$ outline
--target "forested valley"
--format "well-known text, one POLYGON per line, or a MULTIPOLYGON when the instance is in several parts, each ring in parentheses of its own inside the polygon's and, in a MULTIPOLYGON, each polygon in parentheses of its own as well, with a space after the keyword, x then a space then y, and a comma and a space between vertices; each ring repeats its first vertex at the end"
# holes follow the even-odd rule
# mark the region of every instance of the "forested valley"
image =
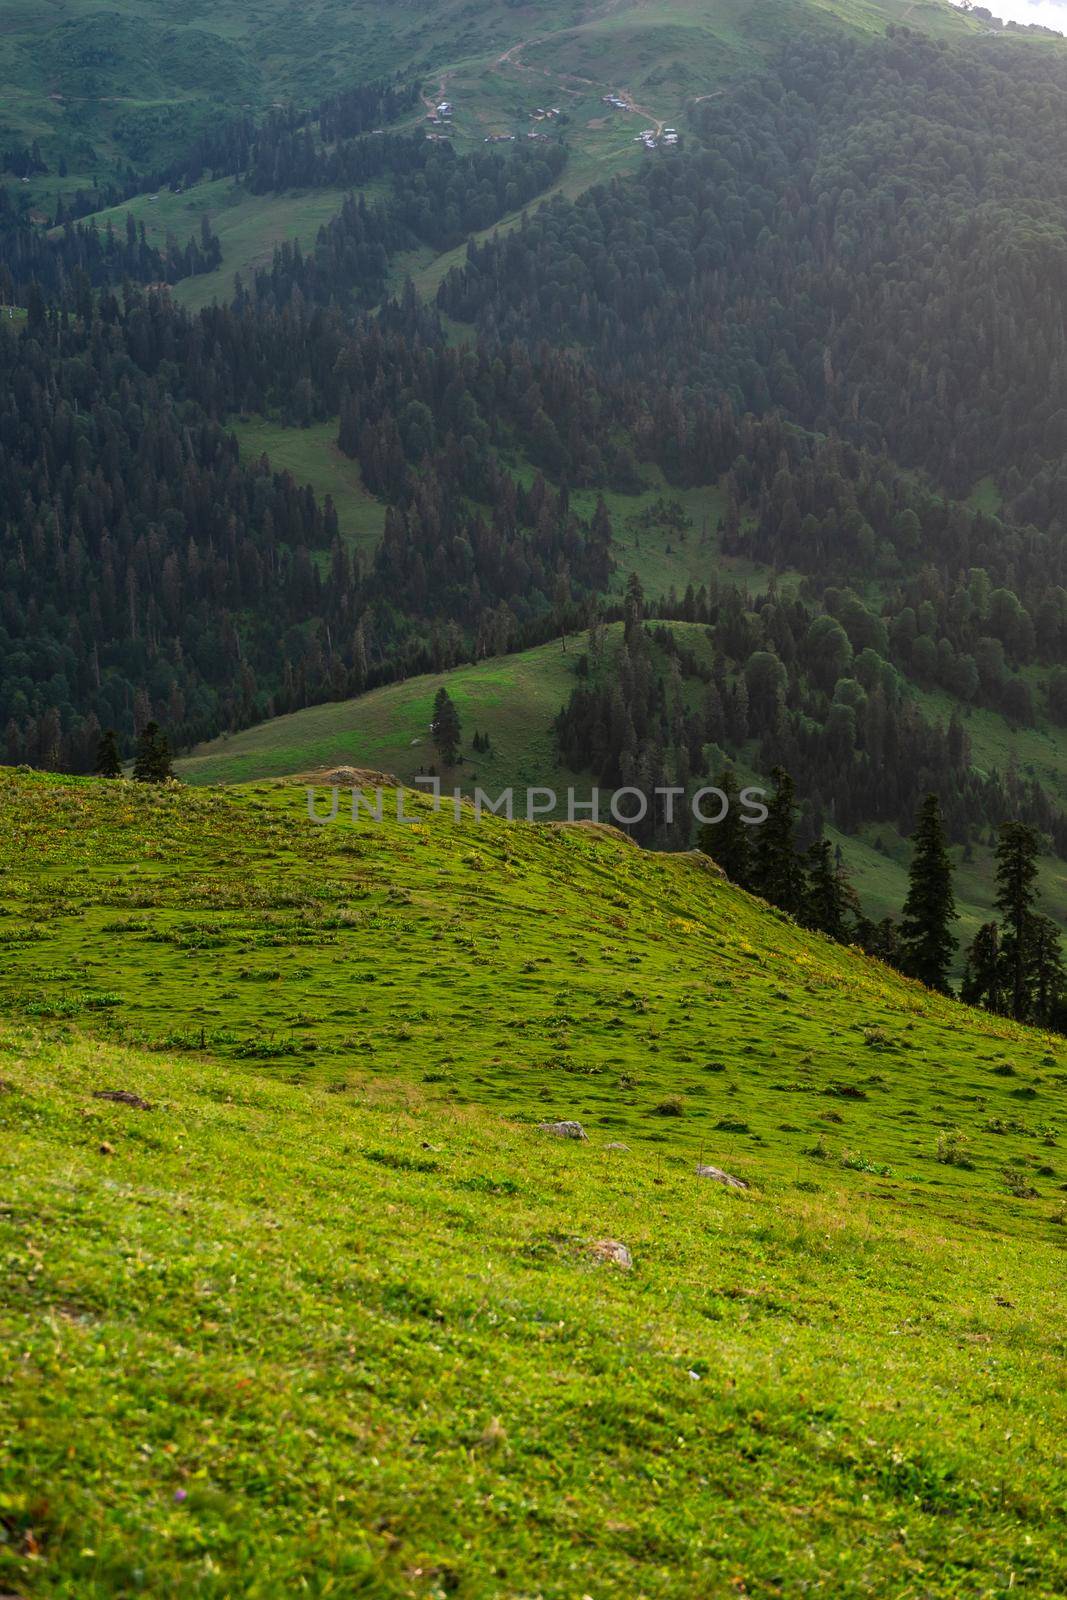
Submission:
POLYGON ((441 251, 538 199, 566 169, 566 139, 468 153, 388 125, 411 109, 414 87, 387 84, 255 125, 238 117, 158 177, 176 184, 223 172, 260 194, 295 184, 381 185, 372 197, 352 193, 308 253, 288 244, 225 304, 187 314, 159 286, 213 262, 212 233, 167 253, 68 219, 49 235, 0 204, 4 294, 27 309, 0 334, 0 732, 7 761, 88 770, 103 728, 115 727, 124 750, 150 719, 163 723, 175 745, 399 678, 628 619, 626 663, 605 676, 593 645, 554 735, 564 762, 608 782, 642 775, 690 785, 723 755, 794 772, 809 831, 888 820, 905 828, 927 789, 942 794, 950 837, 965 842, 1013 809, 1067 849, 1067 819, 1038 779, 974 766, 966 722, 975 707, 1018 727, 1067 724, 1067 569, 1061 492, 1067 425, 1066 240, 1060 218, 1067 181, 1067 68, 1059 55, 938 44, 901 27, 875 43, 798 37, 768 72, 692 109, 683 145, 629 177, 533 208, 519 225, 471 244, 428 306, 409 285, 389 293, 392 262, 421 242, 441 251), (607 497, 639 493, 652 472, 676 490, 715 485, 721 505, 702 582, 628 592, 607 497), (338 446, 386 508, 383 537, 370 555, 345 542, 332 500, 239 453, 232 420, 268 414, 295 428, 336 420, 338 446), (714 663, 684 663, 654 625, 673 618, 705 625, 714 663), (723 582, 716 554, 751 564, 749 584, 723 582), (922 709, 915 691, 940 697, 944 715, 922 709))

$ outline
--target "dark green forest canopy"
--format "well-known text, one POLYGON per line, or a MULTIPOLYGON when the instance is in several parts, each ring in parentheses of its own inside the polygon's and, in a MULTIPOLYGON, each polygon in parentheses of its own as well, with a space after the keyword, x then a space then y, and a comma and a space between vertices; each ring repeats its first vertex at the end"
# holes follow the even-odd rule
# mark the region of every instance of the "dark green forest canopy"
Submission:
POLYGON ((1058 525, 1059 469, 1067 434, 1063 293, 1067 256, 1062 209, 1067 188, 1067 68, 1061 55, 940 45, 907 34, 865 46, 801 38, 789 49, 775 75, 695 110, 698 135, 680 157, 572 201, 556 200, 512 234, 471 247, 467 267, 456 269, 438 294, 443 309, 506 337, 568 334, 593 351, 603 372, 624 379, 639 364, 644 379, 726 393, 741 410, 777 406, 811 428, 837 431, 926 470, 953 493, 966 494, 977 477, 994 470, 1015 515, 1058 525))
POLYGON ((410 290, 382 300, 392 260, 415 243, 442 250, 545 192, 567 161, 564 143, 458 157, 450 146, 366 131, 378 102, 319 108, 320 123, 235 124, 179 164, 186 175, 217 162, 255 192, 377 175, 383 196, 348 200, 309 254, 285 246, 232 305, 188 316, 156 291, 118 282, 160 271, 135 237, 109 247, 72 227, 47 246, 20 220, 8 230, 8 256, 30 279, 26 317, 0 337, 0 726, 7 760, 86 769, 107 726, 125 742, 152 717, 180 744, 397 677, 515 648, 620 613, 613 515, 588 492, 635 493, 654 471, 676 489, 717 484, 724 509, 701 585, 646 598, 646 615, 705 624, 709 657, 684 663, 663 639, 629 639, 627 666, 610 686, 593 673, 556 724, 561 754, 608 779, 634 772, 696 780, 723 754, 792 768, 811 818, 907 823, 925 791, 941 792, 951 838, 964 839, 1013 810, 1067 845, 1058 799, 1027 776, 976 769, 962 716, 981 706, 1019 725, 1067 722, 1067 571, 1061 511, 1067 395, 1064 331, 1067 68, 1059 54, 937 45, 901 30, 873 44, 797 38, 772 73, 695 108, 683 147, 576 201, 551 199, 510 230, 472 244, 437 296, 446 326, 410 290), (333 503, 237 451, 230 420, 259 413, 298 426, 338 419, 338 445, 386 508, 378 549, 359 554, 341 536, 333 503), (715 554, 747 559, 768 576, 743 593, 718 580, 715 554), (918 710, 913 689, 937 691, 960 714, 943 723, 918 710), (967 498, 980 477, 996 487, 980 504, 967 498), (801 574, 786 596, 772 574, 801 574))

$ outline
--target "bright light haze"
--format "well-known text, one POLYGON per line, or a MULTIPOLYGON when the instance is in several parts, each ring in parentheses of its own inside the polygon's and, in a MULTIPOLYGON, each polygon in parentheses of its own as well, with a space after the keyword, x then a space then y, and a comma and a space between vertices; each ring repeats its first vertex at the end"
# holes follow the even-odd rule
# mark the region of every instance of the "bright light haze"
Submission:
POLYGON ((1067 34, 1067 0, 979 0, 994 16, 998 16, 1003 20, 1037 24, 1056 29, 1067 34))

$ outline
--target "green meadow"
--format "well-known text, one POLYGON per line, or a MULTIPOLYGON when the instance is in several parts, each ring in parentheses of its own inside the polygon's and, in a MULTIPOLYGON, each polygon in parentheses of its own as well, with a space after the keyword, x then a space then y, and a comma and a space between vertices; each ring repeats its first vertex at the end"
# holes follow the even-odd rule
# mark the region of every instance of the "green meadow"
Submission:
MULTIPOLYGON (((176 763, 182 780, 195 784, 230 784, 349 766, 393 774, 406 784, 437 762, 429 731, 436 690, 445 684, 457 707, 463 732, 463 760, 446 781, 471 796, 477 786, 494 798, 506 787, 554 786, 562 795, 569 784, 586 797, 592 781, 588 773, 572 773, 561 765, 552 732, 552 722, 579 682, 578 661, 587 649, 587 635, 580 634, 528 650, 385 686, 353 699, 314 706, 201 744, 176 763), (489 735, 490 751, 475 752, 471 744, 475 732, 489 735)), ((872 824, 854 836, 827 829, 828 836, 842 849, 847 867, 869 917, 898 916, 906 893, 911 844, 893 826, 872 824)), ((1043 726, 1013 731, 998 714, 977 710, 967 720, 975 766, 1006 773, 1013 761, 1024 775, 1033 773, 1061 793, 1065 778, 1054 735, 1043 726)), ((963 951, 993 912, 993 849, 986 841, 953 852, 959 913, 957 969, 961 969, 963 951)), ((1067 872, 1059 859, 1048 855, 1040 864, 1041 893, 1047 913, 1067 924, 1067 872)), ((700 658, 710 655, 705 629, 699 624, 670 623, 673 634, 700 658)), ((951 707, 945 699, 915 691, 926 714, 947 720, 951 707)), ((737 767, 752 781, 766 783, 755 746, 737 767)), ((608 627, 603 671, 609 671, 621 637, 621 623, 608 627)), ((694 681, 685 692, 699 702, 700 686, 694 681)), ((674 557, 645 550, 637 553, 668 561, 674 557)), ((563 802, 554 815, 566 815, 563 802)))
MULTIPOLYGON (((642 469, 643 487, 635 493, 581 489, 570 491, 571 506, 579 517, 590 520, 602 496, 612 519, 614 571, 609 589, 620 596, 630 575, 636 571, 648 596, 665 598, 672 588, 680 595, 690 583, 697 589, 714 581, 745 586, 766 585, 771 575, 768 568, 741 556, 724 556, 719 548, 719 522, 726 509, 725 492, 717 485, 678 488, 669 483, 658 466, 646 462, 642 469)), ((370 557, 379 542, 384 525, 385 505, 363 487, 358 464, 343 455, 336 445, 338 419, 292 428, 271 417, 241 416, 230 421, 245 458, 267 456, 276 471, 288 470, 300 484, 310 484, 321 499, 330 494, 337 508, 342 530, 351 545, 370 557)), ((496 452, 501 465, 525 485, 532 483, 537 470, 521 450, 504 441, 496 452)), ((801 576, 786 570, 775 575, 780 588, 792 588, 801 576)))
POLYGON ((88 0, 55 0, 44 16, 25 4, 14 5, 0 47, 0 114, 13 142, 40 141, 51 170, 29 190, 36 202, 86 184, 118 163, 151 172, 218 118, 286 103, 307 104, 334 90, 381 77, 419 78, 427 96, 448 93, 457 105, 456 132, 466 145, 492 132, 524 131, 532 108, 548 99, 570 115, 575 158, 569 193, 633 164, 636 116, 604 117, 600 96, 619 89, 655 121, 677 120, 690 100, 718 92, 737 73, 756 69, 800 29, 826 27, 870 35, 894 20, 939 36, 961 36, 982 26, 939 0, 677 0, 651 8, 641 0, 532 0, 518 7, 507 0, 438 0, 432 12, 370 0, 315 0, 297 10, 269 0, 251 10, 230 0, 206 8, 195 0, 177 0, 164 17, 154 0, 128 0, 104 12, 88 0), (56 176, 61 157, 69 175, 56 176))
POLYGON ((573 1596, 1054 1596, 1064 1588, 1062 1042, 956 1006, 766 910, 693 857, 644 854, 611 831, 454 819, 407 795, 412 821, 309 823, 302 787, 261 785, 226 791, 61 779, 0 772, 0 1231, 6 1271, 0 1296, 0 1584, 23 1597, 353 1595, 568 1600, 573 1596), (576 1117, 587 1140, 554 1139, 539 1122, 576 1117), (731 1189, 695 1170, 710 1163, 747 1185, 731 1189))
POLYGON ((579 636, 564 654, 560 642, 442 673, 414 677, 348 701, 318 705, 203 744, 176 763, 183 780, 197 784, 241 781, 313 771, 327 766, 348 765, 390 772, 406 783, 435 763, 436 757, 429 731, 435 694, 445 681, 463 722, 465 747, 477 731, 488 733, 493 749, 484 755, 469 755, 455 777, 465 790, 476 781, 487 787, 551 782, 560 771, 551 731, 551 722, 574 686, 574 665, 582 644, 579 636))

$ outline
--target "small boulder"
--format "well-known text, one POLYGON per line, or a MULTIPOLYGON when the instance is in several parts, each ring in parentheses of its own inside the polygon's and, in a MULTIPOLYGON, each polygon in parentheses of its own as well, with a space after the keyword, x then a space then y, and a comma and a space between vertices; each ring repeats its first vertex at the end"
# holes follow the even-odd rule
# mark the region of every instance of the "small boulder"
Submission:
POLYGON ((617 1266, 625 1270, 631 1269, 633 1264, 631 1252, 626 1245, 618 1241, 609 1239, 595 1242, 590 1246, 590 1253, 597 1261, 617 1266))
POLYGON ((608 1150, 628 1151, 630 1146, 620 1141, 610 1141, 603 1147, 608 1150))
POLYGON ((108 1156, 115 1154, 115 1148, 109 1141, 102 1141, 99 1146, 99 1155, 108 1156))
POLYGON ((719 1183, 727 1187, 742 1190, 746 1190, 749 1186, 747 1182, 713 1165, 698 1164, 696 1168, 697 1175, 719 1183))
POLYGON ((558 1138, 578 1140, 587 1140, 587 1135, 580 1122, 573 1120, 552 1121, 538 1124, 539 1129, 558 1138))

